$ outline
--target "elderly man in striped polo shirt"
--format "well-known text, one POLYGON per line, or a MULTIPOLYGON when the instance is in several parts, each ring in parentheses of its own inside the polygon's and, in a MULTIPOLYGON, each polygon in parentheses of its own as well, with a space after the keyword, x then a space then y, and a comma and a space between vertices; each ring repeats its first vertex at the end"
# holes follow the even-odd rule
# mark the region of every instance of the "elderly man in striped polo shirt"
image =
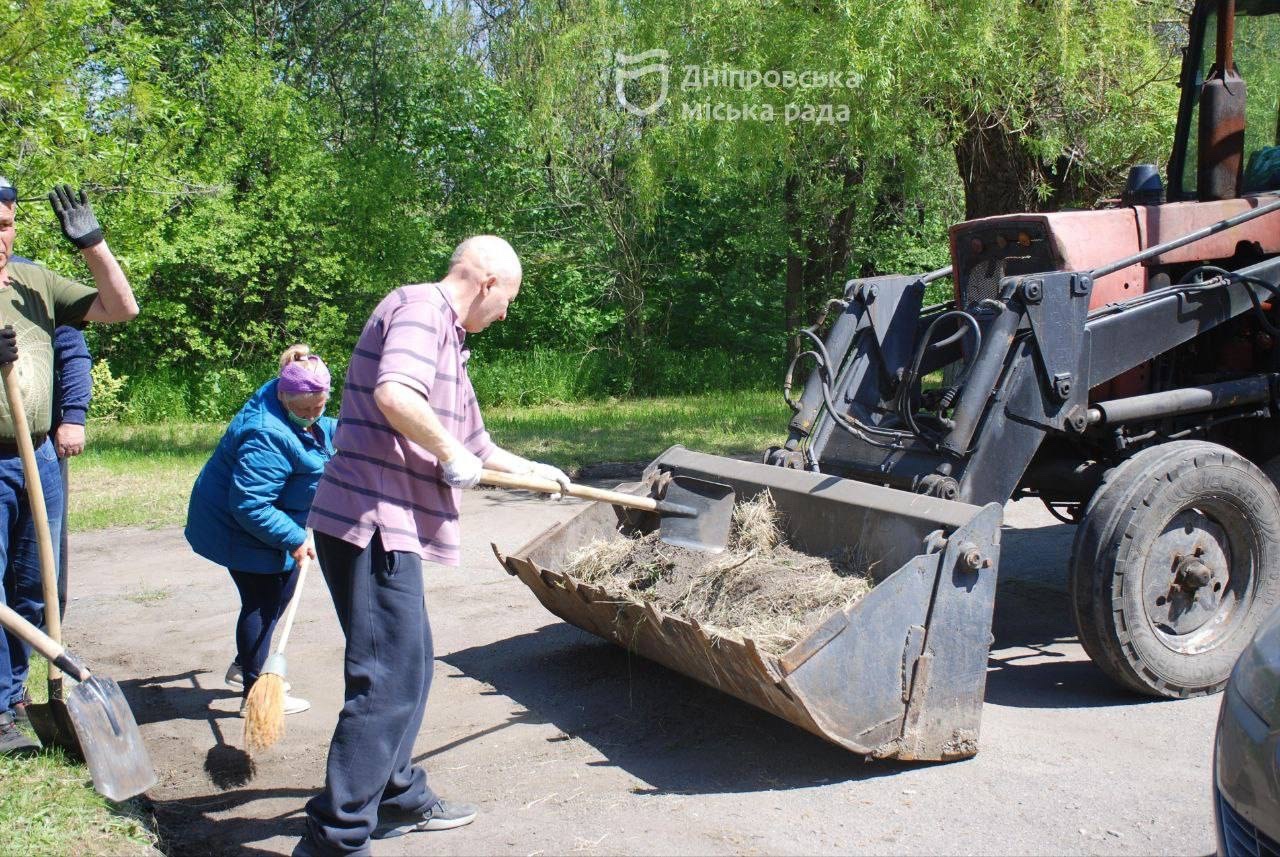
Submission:
POLYGON ((530 473, 568 485, 568 477, 555 467, 521 458, 496 446, 486 432, 466 366, 465 336, 504 319, 521 286, 521 262, 506 241, 494 236, 475 236, 458 245, 443 281, 398 288, 381 301, 364 327, 348 368, 336 440, 338 452, 326 467, 307 522, 315 530, 316 550, 346 638, 345 701, 330 747, 325 791, 307 803, 307 830, 295 854, 368 853, 369 839, 464 826, 476 817, 475 807, 441 800, 429 787, 425 772, 412 764, 412 750, 423 716, 434 667, 432 641, 423 599, 422 561, 459 565, 459 490, 478 484, 482 466, 514 473, 530 473))

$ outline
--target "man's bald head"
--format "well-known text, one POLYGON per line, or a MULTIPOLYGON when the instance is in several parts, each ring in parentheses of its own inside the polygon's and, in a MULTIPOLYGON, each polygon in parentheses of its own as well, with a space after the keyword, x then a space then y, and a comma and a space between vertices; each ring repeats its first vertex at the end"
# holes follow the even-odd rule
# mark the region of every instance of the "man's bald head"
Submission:
POLYGON ((522 278, 522 266, 516 253, 507 241, 495 235, 478 235, 467 238, 456 247, 450 261, 449 275, 461 275, 484 281, 492 276, 505 286, 518 288, 522 278))
POLYGON ((508 307, 519 293, 522 277, 522 266, 513 248, 504 239, 491 235, 481 235, 468 238, 456 247, 451 259, 449 271, 444 281, 453 294, 462 325, 468 332, 480 332, 494 322, 505 319, 508 307))

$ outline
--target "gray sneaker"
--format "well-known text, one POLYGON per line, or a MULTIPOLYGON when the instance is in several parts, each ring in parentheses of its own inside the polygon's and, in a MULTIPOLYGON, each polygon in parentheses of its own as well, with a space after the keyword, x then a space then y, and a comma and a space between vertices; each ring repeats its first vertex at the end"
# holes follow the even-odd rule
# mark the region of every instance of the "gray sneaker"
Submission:
POLYGON ((478 808, 472 805, 441 800, 424 812, 391 815, 381 818, 373 833, 373 839, 387 839, 417 832, 446 830, 460 827, 471 823, 478 816, 478 808))
POLYGON ((11 756, 30 755, 39 751, 41 745, 22 731, 15 721, 14 713, 8 712, 0 713, 0 755, 11 756))

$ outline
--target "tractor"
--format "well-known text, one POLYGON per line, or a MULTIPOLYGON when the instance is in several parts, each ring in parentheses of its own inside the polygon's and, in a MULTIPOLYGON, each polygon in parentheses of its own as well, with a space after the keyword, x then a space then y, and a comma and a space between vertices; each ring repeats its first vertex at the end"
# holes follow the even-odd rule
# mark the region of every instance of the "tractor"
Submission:
POLYGON ((1263 616, 1280 605, 1280 194, 1280 77, 1267 75, 1280 39, 1280 0, 1198 0, 1192 12, 1180 80, 1180 108, 1166 177, 1149 164, 1132 167, 1122 198, 1109 209, 989 216, 950 228, 951 266, 934 272, 852 279, 828 306, 827 317, 806 331, 783 390, 794 411, 786 439, 753 464, 672 447, 626 490, 658 497, 676 474, 727 482, 741 497, 768 489, 785 515, 790 541, 815 554, 853 543, 878 558, 875 589, 855 606, 834 612, 780 658, 649 606, 625 605, 557 570, 576 546, 636 520, 608 507, 591 508, 501 560, 556 615, 868 756, 947 760, 976 753, 997 576, 1002 508, 1011 499, 1037 497, 1060 519, 1076 527, 1067 587, 1081 643, 1096 665, 1119 684, 1140 694, 1180 699, 1219 691, 1263 616), (926 306, 926 295, 950 278, 951 300, 926 306), (798 396, 791 396, 792 369, 812 364, 798 396))

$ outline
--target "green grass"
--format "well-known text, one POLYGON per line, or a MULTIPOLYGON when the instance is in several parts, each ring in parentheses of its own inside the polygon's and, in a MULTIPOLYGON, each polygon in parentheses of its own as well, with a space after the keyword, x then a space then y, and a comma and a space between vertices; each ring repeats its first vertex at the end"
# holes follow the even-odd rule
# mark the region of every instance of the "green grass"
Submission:
POLYGON ((219 423, 172 423, 159 425, 90 425, 86 452, 70 464, 70 527, 74 532, 113 526, 140 525, 157 526, 184 522, 187 503, 194 480, 226 426, 219 423))
MULTIPOLYGON (((571 471, 597 462, 650 461, 673 443, 717 455, 757 451, 784 438, 789 415, 777 392, 752 391, 735 393, 715 392, 689 396, 580 403, 485 408, 486 423, 496 442, 520 455, 549 461, 571 471)), ((191 485, 221 435, 224 423, 184 423, 152 425, 90 425, 87 452, 71 463, 70 526, 73 532, 127 525, 164 526, 184 523, 191 485)))
POLYGON ((132 602, 144 606, 148 606, 160 603, 165 600, 172 594, 169 589, 159 588, 140 588, 140 589, 125 593, 122 597, 132 602))
MULTIPOLYGON (((157 840, 151 822, 135 801, 116 806, 92 790, 88 769, 82 764, 71 760, 60 750, 45 750, 34 756, 19 758, 0 757, 0 854, 90 854, 139 855, 152 853, 157 840)), ((38 702, 45 699, 47 665, 40 657, 33 657, 29 685, 38 702)))
POLYGON ((789 413, 778 392, 751 391, 735 393, 709 393, 701 395, 518 408, 491 408, 486 414, 486 424, 495 441, 520 455, 549 461, 569 470, 604 461, 650 461, 673 443, 708 453, 729 454, 756 451, 785 439, 789 413))

